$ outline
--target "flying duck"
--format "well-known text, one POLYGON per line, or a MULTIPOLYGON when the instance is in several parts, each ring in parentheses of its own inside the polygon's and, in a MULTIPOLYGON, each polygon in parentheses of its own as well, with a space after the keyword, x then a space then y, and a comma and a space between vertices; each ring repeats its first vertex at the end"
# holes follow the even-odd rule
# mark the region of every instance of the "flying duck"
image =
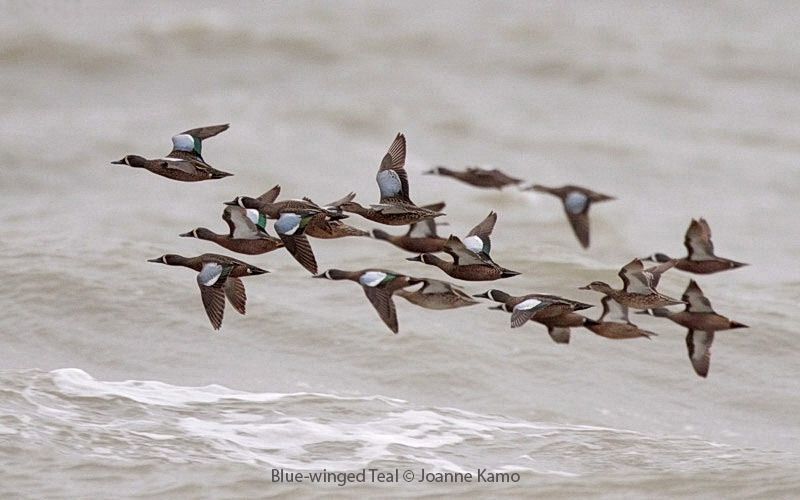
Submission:
POLYGON ((534 191, 546 193, 553 195, 561 199, 566 214, 569 222, 575 234, 583 248, 588 248, 590 243, 589 220, 589 210, 592 203, 613 200, 616 198, 606 195, 581 187, 572 185, 568 185, 556 188, 552 188, 539 185, 535 185, 524 189, 526 191, 534 191))
POLYGON ((443 166, 438 166, 423 173, 425 174, 442 176, 454 178, 467 184, 481 188, 493 188, 499 190, 506 186, 521 184, 522 180, 508 175, 498 169, 487 169, 474 166, 468 167, 463 171, 456 171, 443 166))
POLYGON ((368 269, 357 271, 345 271, 337 269, 331 269, 313 277, 332 280, 348 280, 353 281, 361 285, 368 299, 379 315, 382 320, 392 332, 397 333, 399 329, 395 306, 392 299, 393 293, 402 288, 418 283, 419 280, 391 271, 379 269, 368 269))
POLYGON ((404 225, 444 215, 443 213, 419 207, 412 202, 409 196, 409 186, 407 173, 404 167, 406 155, 406 138, 399 132, 383 159, 376 175, 376 179, 380 192, 380 202, 367 208, 353 201, 347 202, 341 205, 342 210, 356 214, 378 223, 390 225, 404 225))
POLYGON ((136 168, 142 168, 161 176, 180 181, 191 182, 222 178, 233 175, 213 168, 203 159, 201 153, 203 140, 214 136, 228 129, 230 124, 223 124, 192 129, 172 137, 173 149, 165 158, 149 159, 136 155, 127 155, 120 160, 111 162, 113 164, 126 165, 136 168))
POLYGON ((263 274, 270 272, 236 259, 216 254, 207 253, 199 256, 189 258, 173 254, 167 254, 148 261, 174 266, 182 266, 198 271, 197 280, 205 310, 214 329, 218 330, 221 326, 223 318, 226 297, 233 307, 241 314, 245 315, 246 297, 245 289, 240 277, 263 274))
MULTIPOLYGON (((688 252, 687 256, 676 260, 676 268, 688 272, 698 274, 709 274, 741 267, 747 264, 716 256, 711 238, 711 232, 710 227, 705 219, 701 218, 697 221, 693 218, 685 235, 684 244, 688 252)), ((660 262, 666 262, 672 259, 662 253, 655 253, 641 260, 660 262)))

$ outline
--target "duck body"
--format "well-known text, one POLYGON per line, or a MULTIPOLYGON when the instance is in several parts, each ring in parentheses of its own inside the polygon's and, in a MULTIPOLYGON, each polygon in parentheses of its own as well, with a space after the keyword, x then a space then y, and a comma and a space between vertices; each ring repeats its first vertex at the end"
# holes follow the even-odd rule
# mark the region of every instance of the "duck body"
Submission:
POLYGON ((507 186, 520 184, 523 180, 508 175, 498 169, 487 169, 479 167, 468 167, 462 171, 453 170, 442 166, 440 166, 426 172, 424 174, 435 175, 453 178, 475 187, 494 189, 501 189, 507 186))
POLYGON ((427 253, 407 260, 416 261, 437 267, 451 277, 467 281, 491 281, 516 276, 520 273, 503 268, 493 263, 468 264, 462 265, 444 260, 432 254, 427 253))
POLYGON ((419 279, 424 285, 418 290, 414 290, 398 289, 395 294, 418 306, 435 310, 443 310, 452 309, 474 305, 478 303, 463 290, 448 282, 427 278, 419 279))
POLYGON ((623 339, 642 338, 649 338, 657 334, 640 328, 629 320, 629 313, 628 306, 618 302, 613 297, 606 295, 602 300, 603 312, 597 321, 590 320, 586 322, 585 327, 594 333, 605 338, 619 340, 623 339))
POLYGON ((223 178, 234 174, 219 170, 206 163, 201 154, 203 140, 214 136, 228 129, 229 124, 223 124, 192 129, 172 137, 173 149, 166 157, 154 159, 148 159, 138 155, 127 155, 120 160, 111 162, 112 164, 125 165, 135 168, 142 168, 158 175, 174 180, 186 182, 193 182, 223 178))
POLYGON ((265 235, 259 238, 253 239, 234 238, 226 234, 217 234, 205 228, 198 228, 190 232, 179 235, 185 237, 192 237, 203 240, 210 241, 219 245, 228 250, 238 253, 250 255, 257 255, 267 253, 283 247, 284 245, 280 239, 265 235))
POLYGON ((348 202, 341 205, 342 210, 346 212, 354 213, 371 221, 386 225, 401 226, 406 225, 441 216, 446 214, 422 208, 415 205, 401 202, 391 203, 384 203, 372 205, 368 208, 361 205, 356 202, 348 202))
POLYGON ((392 235, 376 228, 371 232, 372 238, 380 240, 387 241, 399 248, 414 253, 435 253, 443 251, 447 239, 439 237, 412 237, 405 235, 392 235))

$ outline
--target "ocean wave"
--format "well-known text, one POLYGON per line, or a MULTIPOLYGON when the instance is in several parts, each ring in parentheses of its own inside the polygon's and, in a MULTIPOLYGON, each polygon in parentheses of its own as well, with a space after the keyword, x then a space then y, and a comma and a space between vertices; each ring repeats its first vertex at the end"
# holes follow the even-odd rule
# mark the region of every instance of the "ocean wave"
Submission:
POLYGON ((230 389, 219 385, 196 387, 177 386, 157 381, 100 381, 75 368, 51 371, 8 371, 1 374, 0 432, 15 450, 25 449, 32 453, 43 445, 66 456, 121 462, 234 463, 299 470, 350 470, 377 465, 419 467, 442 471, 465 472, 481 467, 567 477, 589 475, 609 471, 712 471, 749 469, 787 461, 787 455, 738 448, 689 437, 657 436, 610 428, 535 422, 440 407, 421 407, 406 401, 382 396, 346 396, 306 392, 292 393, 255 393, 230 389))

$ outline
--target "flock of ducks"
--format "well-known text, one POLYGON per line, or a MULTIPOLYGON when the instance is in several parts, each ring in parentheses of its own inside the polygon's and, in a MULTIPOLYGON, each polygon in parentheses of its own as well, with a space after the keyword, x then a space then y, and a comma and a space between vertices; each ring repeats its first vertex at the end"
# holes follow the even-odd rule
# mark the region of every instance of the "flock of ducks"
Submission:
MULTIPOLYGON (((446 238, 437 234, 437 218, 443 215, 444 203, 417 206, 410 198, 408 176, 405 169, 406 138, 398 133, 381 162, 376 177, 380 195, 379 201, 366 207, 354 201, 355 192, 322 206, 307 198, 278 200, 281 188, 277 185, 258 197, 238 196, 225 204, 222 216, 230 231, 221 235, 201 226, 179 236, 208 240, 230 251, 248 255, 259 255, 283 248, 316 278, 357 282, 384 323, 394 333, 400 331, 393 296, 398 295, 413 304, 427 309, 442 310, 476 305, 480 297, 498 303, 493 309, 511 313, 510 327, 519 328, 531 321, 545 326, 554 342, 569 344, 571 328, 581 327, 608 339, 651 338, 655 333, 641 329, 630 320, 629 309, 668 319, 687 329, 686 344, 691 363, 698 376, 707 377, 714 332, 747 327, 716 313, 696 282, 692 280, 679 300, 656 291, 662 274, 673 268, 696 274, 708 274, 737 268, 746 264, 715 256, 709 224, 703 219, 692 220, 684 238, 688 256, 676 260, 660 252, 628 263, 618 272, 623 285, 619 290, 599 280, 580 288, 601 293, 603 312, 596 321, 577 312, 594 306, 551 294, 529 294, 516 297, 496 288, 472 296, 453 283, 431 278, 409 276, 386 269, 339 270, 333 268, 320 273, 308 238, 372 237, 418 255, 407 259, 438 268, 450 277, 466 281, 493 281, 521 274, 497 264, 491 257, 491 236, 498 218, 493 211, 462 238, 452 234, 446 238), (342 222, 352 213, 379 224, 409 227, 403 235, 394 235, 377 228, 367 232, 342 222), (266 221, 273 220, 277 238, 269 235, 266 221), (668 310, 668 306, 685 306, 683 311, 668 310), (440 258, 441 253, 449 254, 451 260, 440 258), (644 261, 654 262, 653 267, 645 267, 644 261)), ((242 278, 270 272, 240 260, 219 254, 207 253, 191 258, 168 253, 149 262, 186 267, 196 271, 202 302, 214 330, 221 328, 226 301, 240 314, 245 314, 247 298, 242 278)), ((170 179, 188 182, 218 179, 233 175, 210 166, 202 157, 202 142, 228 129, 228 124, 195 128, 172 137, 173 149, 166 157, 151 160, 132 154, 112 163, 143 169, 170 179)), ((575 235, 584 249, 590 245, 588 212, 592 204, 615 199, 611 196, 573 185, 554 188, 537 185, 522 189, 558 196, 575 235)), ((461 172, 438 166, 424 174, 450 177, 479 188, 500 189, 524 182, 498 170, 470 167, 461 172)))

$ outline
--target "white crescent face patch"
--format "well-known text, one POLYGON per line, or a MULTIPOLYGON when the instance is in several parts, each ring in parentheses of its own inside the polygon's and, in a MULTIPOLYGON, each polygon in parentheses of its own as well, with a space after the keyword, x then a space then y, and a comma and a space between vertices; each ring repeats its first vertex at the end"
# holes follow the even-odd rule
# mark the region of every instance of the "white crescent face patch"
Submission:
POLYGON ((588 204, 589 199, 587 195, 576 191, 571 191, 573 192, 568 193, 565 199, 564 204, 568 212, 572 214, 579 214, 583 212, 588 204))
POLYGON ((387 274, 379 271, 369 271, 362 274, 359 278, 359 283, 365 286, 374 287, 380 285, 387 276, 387 274))
POLYGON ((194 139, 191 135, 187 134, 181 134, 172 137, 173 146, 175 150, 181 151, 190 152, 194 150, 194 139))

